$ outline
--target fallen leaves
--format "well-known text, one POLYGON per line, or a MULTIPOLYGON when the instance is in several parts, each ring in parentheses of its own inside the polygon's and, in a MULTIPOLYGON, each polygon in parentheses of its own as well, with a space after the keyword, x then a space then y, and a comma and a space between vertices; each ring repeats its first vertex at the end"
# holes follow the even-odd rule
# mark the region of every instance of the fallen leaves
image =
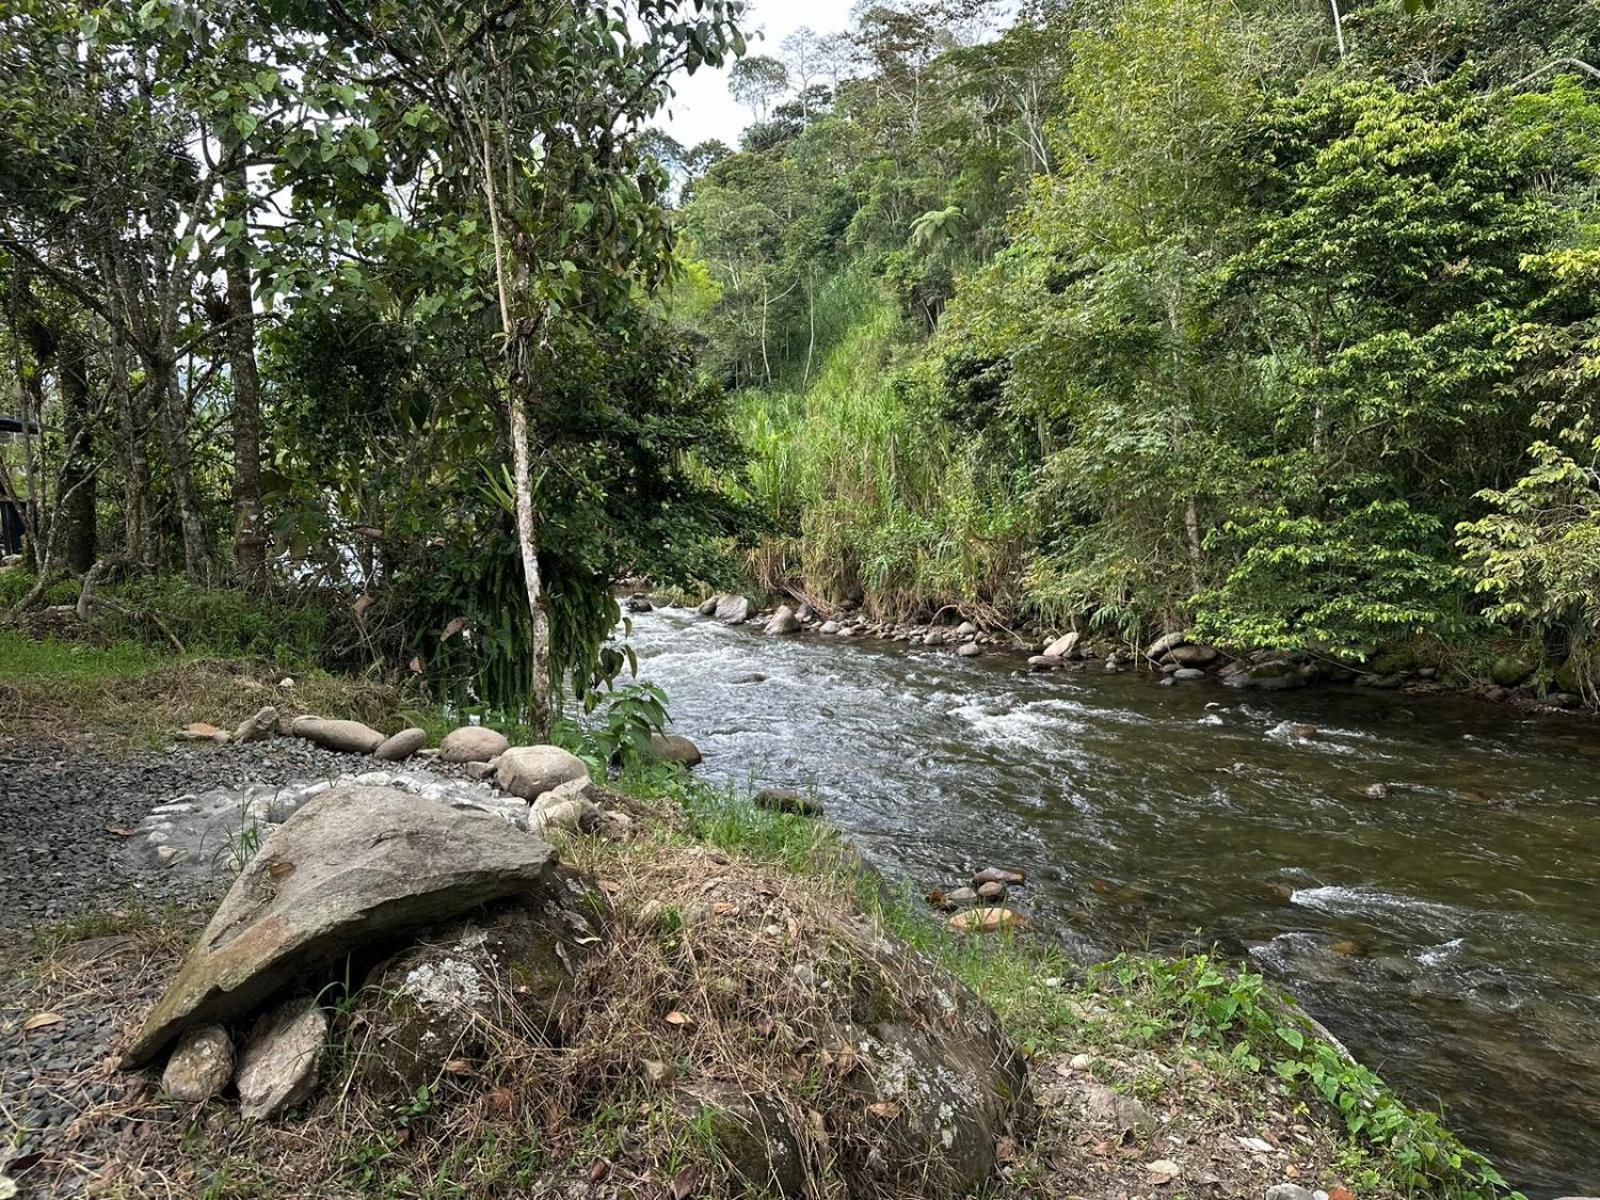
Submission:
POLYGON ((57 1025, 65 1024, 65 1018, 59 1014, 52 1012, 41 1012, 31 1016, 24 1021, 21 1026, 21 1032, 25 1034, 57 1025))

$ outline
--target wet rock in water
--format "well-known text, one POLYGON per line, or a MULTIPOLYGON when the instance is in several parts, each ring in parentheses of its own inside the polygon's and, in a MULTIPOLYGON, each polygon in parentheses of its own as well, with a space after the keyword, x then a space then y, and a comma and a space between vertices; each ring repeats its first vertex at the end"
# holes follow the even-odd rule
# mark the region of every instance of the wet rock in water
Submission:
POLYGON ((276 730, 279 719, 279 712, 277 708, 269 705, 262 708, 239 724, 232 735, 233 742, 248 744, 266 740, 271 737, 276 730))
POLYGON ((128 1066, 142 1066, 187 1028, 203 1023, 223 1023, 256 1010, 261 1003, 352 951, 529 888, 555 863, 554 850, 534 837, 508 835, 502 818, 480 810, 461 809, 387 787, 335 787, 312 799, 272 832, 242 871, 126 1053, 128 1066))
POLYGON ((628 612, 638 614, 648 613, 654 610, 654 604, 647 597, 635 595, 628 598, 625 602, 624 606, 628 612))
POLYGON ((1183 667, 1173 672, 1171 678, 1176 681, 1188 682, 1200 680, 1207 677, 1207 672, 1199 668, 1183 667))
POLYGON ((1265 1195, 1265 1200, 1316 1200, 1314 1193, 1299 1185, 1291 1183, 1283 1183, 1268 1189, 1265 1195))
POLYGON ((1008 890, 1005 884, 991 881, 984 883, 977 887, 976 891, 979 898, 986 901, 999 901, 1006 898, 1008 890))
POLYGON ((946 923, 951 930, 962 933, 993 933, 1022 927, 1028 920, 1022 915, 1005 907, 987 906, 956 914, 946 923))
POLYGON ((427 740, 427 732, 419 728, 411 727, 400 731, 385 740, 374 752, 374 757, 380 761, 401 762, 410 758, 425 747, 427 740))
POLYGON ((1027 660, 1027 667, 1033 671, 1045 671, 1061 669, 1065 664, 1065 660, 1057 656, 1043 655, 1034 655, 1027 660))
POLYGON ((754 797, 754 802, 758 807, 771 811, 809 817, 821 816, 823 812, 823 804, 811 795, 797 790, 784 788, 768 788, 757 792, 754 797))
POLYGON ((308 740, 326 749, 348 753, 371 754, 386 740, 383 735, 362 723, 349 720, 330 720, 312 716, 303 716, 295 719, 290 726, 290 735, 308 740))
POLYGON ((1383 800, 1389 798, 1391 791, 1391 786, 1386 783, 1379 782, 1368 785, 1364 790, 1363 795, 1369 800, 1383 800))
POLYGON ((1216 647, 1203 644, 1187 644, 1172 648, 1167 655, 1169 660, 1184 668, 1203 668, 1211 666, 1221 658, 1221 653, 1216 647))
POLYGON ((651 753, 658 761, 692 767, 703 762, 703 755, 693 741, 680 735, 653 733, 650 741, 651 753))
POLYGON ((1286 659, 1269 659, 1251 664, 1235 664, 1233 669, 1224 673, 1223 680, 1229 686, 1269 691, 1295 690, 1307 686, 1309 681, 1306 673, 1299 665, 1286 659))
POLYGON ((992 882, 1010 886, 1018 886, 1024 884, 1026 880, 1026 873, 1019 869, 1002 868, 991 866, 981 869, 973 875, 973 887, 992 882))
POLYGON ((820 633, 826 635, 834 635, 839 633, 841 629, 841 625, 838 621, 830 619, 822 624, 819 630, 820 633))
POLYGON ((748 598, 741 595, 726 594, 717 597, 712 614, 717 620, 727 624, 739 624, 748 620, 754 612, 754 606, 748 598))
POLYGON ((233 1076, 235 1060, 232 1042, 225 1030, 215 1024, 192 1028, 180 1039, 166 1066, 162 1078, 162 1090, 177 1100, 187 1103, 204 1102, 220 1093, 233 1076))
POLYGON ((1041 656, 1066 660, 1076 656, 1083 636, 1079 631, 1071 631, 1053 641, 1043 649, 1041 656))
POLYGON ((981 656, 982 652, 981 646, 974 642, 968 642, 961 645, 956 652, 959 657, 974 657, 981 656))
POLYGON ((785 635, 799 632, 802 627, 802 622, 793 609, 786 605, 779 607, 766 624, 764 631, 770 635, 785 635))
POLYGON ((455 729, 445 736, 440 745, 440 760, 450 763, 486 762, 499 757, 510 747, 505 735, 496 730, 481 726, 466 726, 455 729))
POLYGON ((931 629, 924 634, 921 640, 923 645, 928 646, 939 646, 944 644, 946 640, 946 635, 944 631, 939 629, 931 629))
POLYGON ((302 999, 289 1001, 259 1018, 249 1035, 240 1059, 236 1082, 243 1116, 248 1119, 269 1120, 308 1099, 316 1087, 320 1058, 328 1035, 328 1015, 313 1001, 302 999))
POLYGON ((495 777, 503 791, 531 802, 563 783, 589 777, 588 769, 583 761, 562 748, 548 745, 512 747, 498 758, 495 777))
POLYGON ((733 681, 737 685, 759 684, 768 680, 769 676, 759 673, 753 673, 741 677, 733 681))
POLYGON ((1146 1106, 1135 1097, 1117 1091, 1092 1079, 1082 1085, 1085 1115, 1093 1123, 1117 1135, 1119 1139, 1130 1134, 1146 1138, 1156 1131, 1157 1122, 1146 1106))
POLYGON ((696 609, 698 615, 710 617, 715 614, 720 597, 712 597, 701 602, 696 609))
POLYGON ((965 886, 947 890, 936 890, 928 895, 927 899, 930 904, 937 908, 948 911, 977 903, 979 898, 976 890, 965 886))
POLYGON ((1153 641, 1146 649, 1145 653, 1146 657, 1152 660, 1159 660, 1168 653, 1189 643, 1189 639, 1186 634, 1179 632, 1171 632, 1153 641))

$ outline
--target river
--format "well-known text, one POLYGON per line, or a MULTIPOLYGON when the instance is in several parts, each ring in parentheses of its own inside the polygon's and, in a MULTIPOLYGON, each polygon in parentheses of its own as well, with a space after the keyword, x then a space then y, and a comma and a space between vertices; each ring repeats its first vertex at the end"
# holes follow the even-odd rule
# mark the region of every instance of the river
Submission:
POLYGON ((1146 674, 1026 673, 1011 654, 961 660, 947 650, 814 637, 766 637, 758 626, 730 628, 674 608, 632 618, 641 676, 668 691, 676 729, 701 745, 706 778, 815 788, 837 823, 878 868, 923 890, 960 883, 981 865, 1024 866, 1031 880, 1016 906, 1106 954, 1120 947, 1217 945, 1281 981, 1361 1058, 1417 1104, 1443 1107, 1448 1122, 1532 1196, 1600 1193, 1600 730, 1585 720, 1530 716, 1472 700, 1337 689, 1268 695, 1237 692, 1208 682, 1161 687, 1146 674), (1384 799, 1366 795, 1374 782, 1390 785, 1384 799))

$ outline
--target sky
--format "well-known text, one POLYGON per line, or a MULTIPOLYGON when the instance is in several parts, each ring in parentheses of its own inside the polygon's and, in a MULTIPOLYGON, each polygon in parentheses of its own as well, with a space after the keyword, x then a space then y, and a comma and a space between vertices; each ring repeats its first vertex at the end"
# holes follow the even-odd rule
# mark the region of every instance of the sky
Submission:
MULTIPOLYGON (((733 100, 727 93, 727 71, 702 69, 692 76, 681 75, 674 82, 677 94, 657 125, 687 147, 714 137, 736 148, 740 133, 752 118, 749 109, 733 100)), ((797 28, 806 25, 823 34, 846 29, 854 0, 755 0, 742 26, 748 36, 758 30, 765 31, 763 40, 750 36, 750 54, 781 57, 780 42, 797 28)))

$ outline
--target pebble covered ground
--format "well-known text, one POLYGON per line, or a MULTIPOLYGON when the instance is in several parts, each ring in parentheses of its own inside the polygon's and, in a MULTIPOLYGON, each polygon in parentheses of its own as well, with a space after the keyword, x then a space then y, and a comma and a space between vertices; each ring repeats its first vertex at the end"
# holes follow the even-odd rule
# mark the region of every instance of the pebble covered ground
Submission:
MULTIPOLYGON (((40 981, 17 968, 36 957, 38 940, 64 921, 82 922, 85 913, 109 913, 108 929, 132 911, 196 905, 212 899, 223 884, 196 873, 163 869, 131 844, 134 830, 153 808, 188 794, 255 784, 284 785, 344 775, 369 765, 363 757, 326 751, 297 739, 278 738, 262 744, 180 744, 168 750, 114 754, 80 746, 8 747, 0 751, 0 1173, 21 1176, 71 1130, 75 1147, 126 1137, 130 1123, 120 1115, 132 1108, 149 1080, 116 1072, 113 1043, 127 1012, 151 1002, 167 980, 145 962, 138 939, 110 934, 77 941, 52 957, 50 977, 40 981), (118 979, 119 1007, 108 1005, 101 982, 109 972, 118 979)), ((49 1194, 63 1196, 88 1194, 69 1177, 49 1194)))

